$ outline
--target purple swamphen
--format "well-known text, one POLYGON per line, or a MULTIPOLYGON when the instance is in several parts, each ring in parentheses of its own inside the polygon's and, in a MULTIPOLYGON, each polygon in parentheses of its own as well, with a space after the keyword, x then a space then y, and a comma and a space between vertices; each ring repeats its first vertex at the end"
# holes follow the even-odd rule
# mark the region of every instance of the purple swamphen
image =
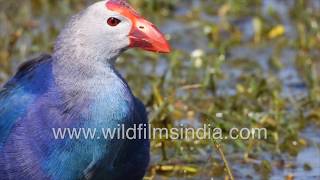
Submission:
MULTIPOLYGON (((128 48, 138 47, 148 51, 163 53, 170 53, 170 48, 162 33, 152 24, 139 15, 125 0, 109 0, 96 3, 71 18, 59 36, 52 55, 44 55, 23 64, 13 78, 6 83, 0 90, 0 180, 7 180, 64 180, 87 179, 126 180, 137 180, 143 178, 149 161, 149 139, 143 139, 130 140, 126 139, 86 138, 72 139, 68 138, 54 139, 53 129, 60 128, 116 128, 120 123, 132 128, 133 124, 148 123, 144 105, 134 96, 125 81, 113 66, 117 57, 128 48)), ((103 132, 97 131, 96 136, 103 132)))

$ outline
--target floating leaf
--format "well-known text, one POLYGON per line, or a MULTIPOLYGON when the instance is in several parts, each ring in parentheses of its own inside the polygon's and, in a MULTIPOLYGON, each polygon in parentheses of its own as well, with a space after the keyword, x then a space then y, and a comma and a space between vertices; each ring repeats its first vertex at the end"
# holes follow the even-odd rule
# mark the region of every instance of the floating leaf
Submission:
POLYGON ((258 43, 259 42, 261 41, 261 36, 263 27, 263 23, 260 18, 256 17, 253 20, 253 28, 255 33, 254 38, 254 42, 258 43))
POLYGON ((268 35, 269 38, 272 39, 276 38, 280 36, 284 35, 285 31, 286 31, 284 26, 282 25, 278 25, 273 28, 271 30, 268 35))
POLYGON ((196 174, 198 171, 198 169, 194 167, 190 166, 180 165, 160 165, 156 167, 156 171, 159 173, 170 173, 175 172, 183 174, 196 174))

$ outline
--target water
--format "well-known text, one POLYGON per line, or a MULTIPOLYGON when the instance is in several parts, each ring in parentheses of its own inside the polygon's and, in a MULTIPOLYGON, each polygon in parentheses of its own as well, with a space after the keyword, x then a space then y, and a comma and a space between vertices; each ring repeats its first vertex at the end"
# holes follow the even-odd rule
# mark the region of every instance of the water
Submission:
MULTIPOLYGON (((217 83, 218 94, 222 96, 232 96, 236 94, 236 89, 235 85, 241 76, 245 74, 250 74, 262 73, 261 75, 266 78, 273 77, 278 78, 282 85, 281 96, 290 100, 291 104, 288 108, 294 108, 296 102, 308 97, 308 88, 295 63, 297 52, 290 47, 282 49, 278 60, 282 64, 280 69, 275 69, 270 65, 270 61, 274 56, 279 47, 271 43, 253 45, 249 43, 253 38, 255 34, 253 30, 253 17, 244 17, 237 20, 232 20, 243 33, 241 41, 248 45, 233 46, 228 50, 227 57, 228 61, 222 66, 222 70, 227 78, 217 83), (244 67, 239 67, 233 65, 243 63, 244 67)), ((308 140, 308 146, 299 152, 295 158, 284 154, 280 156, 276 155, 272 152, 261 155, 260 159, 271 161, 272 171, 268 177, 275 180, 282 179, 289 175, 299 180, 310 179, 320 179, 320 150, 319 146, 320 136, 320 132, 318 128, 310 127, 306 127, 301 136, 308 140), (278 168, 278 163, 284 161, 284 167, 278 168), (295 167, 288 167, 291 163, 295 167)), ((182 18, 191 15, 191 3, 196 10, 199 6, 199 1, 194 1, 188 3, 184 2, 176 11, 175 15, 179 21, 171 20, 163 25, 165 32, 171 34, 173 47, 185 52, 191 52, 196 49, 203 49, 207 54, 216 51, 216 49, 208 48, 208 40, 203 31, 203 25, 200 23, 195 23, 191 21, 181 21, 182 18)), ((297 33, 289 14, 289 8, 293 6, 293 2, 285 1, 264 0, 262 8, 262 15, 270 19, 269 13, 271 9, 279 15, 280 19, 286 30, 285 36, 290 39, 297 39, 297 33)), ((242 162, 243 154, 234 155, 228 155, 236 179, 261 179, 260 173, 255 170, 254 166, 260 164, 262 160, 257 160, 251 163, 246 163, 242 162)), ((207 172, 213 169, 202 159, 208 159, 212 153, 212 147, 208 146, 207 150, 202 151, 202 156, 198 157, 199 166, 204 167, 205 171, 189 179, 201 179, 208 178, 207 172)), ((200 19, 208 23, 218 23, 222 21, 219 16, 213 16, 205 12, 201 12, 200 19)), ((188 120, 183 120, 178 123, 184 122, 189 125, 188 120)), ((224 179, 216 176, 214 179, 224 179)), ((189 63, 187 59, 182 63, 189 63)), ((195 122, 194 126, 200 125, 195 122)), ((170 178, 174 180, 180 178, 170 178)))

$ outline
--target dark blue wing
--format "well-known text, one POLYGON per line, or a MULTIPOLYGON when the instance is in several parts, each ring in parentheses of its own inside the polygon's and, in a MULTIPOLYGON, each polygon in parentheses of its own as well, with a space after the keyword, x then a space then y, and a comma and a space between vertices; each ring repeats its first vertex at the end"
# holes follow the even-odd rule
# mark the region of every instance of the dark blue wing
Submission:
POLYGON ((4 145, 6 140, 10 134, 11 129, 12 129, 16 122, 24 116, 28 109, 28 108, 36 98, 38 96, 45 91, 47 87, 48 77, 45 77, 46 72, 51 70, 49 66, 52 57, 48 55, 42 55, 42 56, 24 63, 18 70, 15 76, 0 89, 0 152, 4 145), (45 75, 42 77, 38 77, 40 72, 45 75), (40 80, 43 78, 43 82, 40 80))

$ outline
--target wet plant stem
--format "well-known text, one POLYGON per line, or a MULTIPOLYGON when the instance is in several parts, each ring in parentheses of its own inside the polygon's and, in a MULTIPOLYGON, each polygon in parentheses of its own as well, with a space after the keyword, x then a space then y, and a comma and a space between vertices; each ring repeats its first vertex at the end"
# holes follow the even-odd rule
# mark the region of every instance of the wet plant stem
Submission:
POLYGON ((220 155, 223 161, 228 175, 230 179, 230 180, 234 180, 234 177, 232 171, 226 158, 223 151, 222 146, 221 144, 215 141, 213 141, 215 146, 215 147, 220 155))

